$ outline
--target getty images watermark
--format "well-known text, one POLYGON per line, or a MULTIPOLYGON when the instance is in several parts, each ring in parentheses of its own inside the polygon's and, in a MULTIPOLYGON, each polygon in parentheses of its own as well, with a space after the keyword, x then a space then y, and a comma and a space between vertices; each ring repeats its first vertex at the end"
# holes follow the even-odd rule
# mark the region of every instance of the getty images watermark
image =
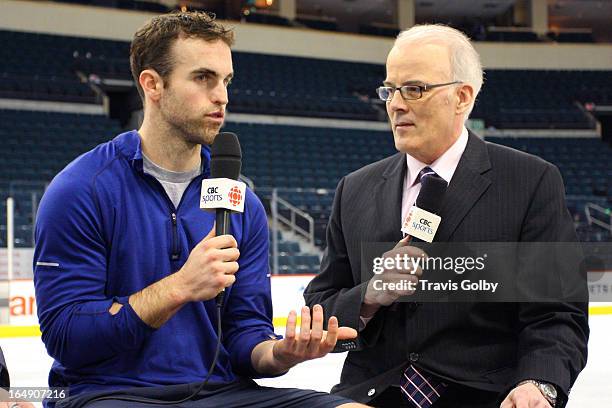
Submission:
MULTIPOLYGON (((470 271, 485 271, 485 262, 488 255, 484 254, 478 257, 429 257, 424 254, 417 256, 411 256, 407 254, 396 254, 391 257, 377 257, 373 259, 373 266, 372 270, 374 275, 381 275, 386 271, 394 271, 416 276, 419 270, 442 270, 460 275, 470 271)), ((475 281, 464 279, 458 282, 449 279, 444 282, 438 282, 422 278, 417 281, 404 278, 394 282, 385 281, 382 277, 373 281, 373 289, 383 291, 414 291, 418 289, 422 291, 489 291, 495 294, 500 282, 490 282, 485 279, 475 281)))
POLYGON ((437 243, 412 243, 408 246, 393 249, 396 243, 362 243, 361 270, 363 282, 370 281, 373 289, 377 291, 404 293, 398 301, 451 302, 547 302, 570 301, 579 302, 588 300, 587 271, 591 268, 581 243, 527 243, 521 242, 437 243))

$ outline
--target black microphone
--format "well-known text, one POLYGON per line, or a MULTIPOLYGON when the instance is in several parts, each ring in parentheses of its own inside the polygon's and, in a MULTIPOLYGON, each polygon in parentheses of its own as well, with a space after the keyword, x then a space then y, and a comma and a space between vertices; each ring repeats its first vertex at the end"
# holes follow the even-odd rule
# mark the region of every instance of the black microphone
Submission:
MULTIPOLYGON (((211 147, 211 161, 210 166, 212 179, 225 179, 238 180, 241 170, 241 162, 242 156, 240 144, 236 134, 229 132, 222 132, 217 135, 211 147)), ((224 235, 230 233, 230 215, 232 211, 226 208, 217 207, 215 210, 216 214, 216 225, 215 230, 216 236, 224 235)), ((225 290, 222 290, 216 297, 217 304, 222 304, 224 298, 225 290)), ((241 197, 242 201, 245 198, 241 197)))
POLYGON ((438 214, 441 205, 447 189, 447 182, 442 178, 436 174, 426 174, 421 179, 421 189, 417 197, 416 206, 429 212, 436 214, 438 214))
POLYGON ((421 179, 421 189, 417 197, 415 205, 410 209, 402 227, 402 232, 409 236, 407 242, 432 242, 439 226, 441 219, 438 214, 448 186, 447 182, 435 173, 424 175, 421 179))

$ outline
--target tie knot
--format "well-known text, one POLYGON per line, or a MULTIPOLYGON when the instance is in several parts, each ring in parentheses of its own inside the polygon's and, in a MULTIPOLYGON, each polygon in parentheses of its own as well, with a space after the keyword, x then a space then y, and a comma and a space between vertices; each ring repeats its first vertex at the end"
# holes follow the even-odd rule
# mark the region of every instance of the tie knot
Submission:
POLYGON ((415 185, 421 182, 423 177, 428 176, 433 176, 431 175, 437 176, 437 172, 436 174, 430 167, 424 167, 419 173, 414 183, 414 185, 415 185))

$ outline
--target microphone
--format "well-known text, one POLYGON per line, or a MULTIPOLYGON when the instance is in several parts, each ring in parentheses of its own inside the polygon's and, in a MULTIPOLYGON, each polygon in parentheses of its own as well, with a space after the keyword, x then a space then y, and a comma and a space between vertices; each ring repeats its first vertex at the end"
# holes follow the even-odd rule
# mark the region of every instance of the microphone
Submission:
MULTIPOLYGON (((207 210, 214 210, 216 214, 216 223, 215 230, 216 236, 230 234, 230 213, 235 212, 243 213, 246 188, 245 183, 238 181, 241 169, 241 161, 242 157, 240 144, 236 134, 229 132, 222 132, 217 135, 211 147, 211 178, 202 180, 200 208, 207 210)), ((222 290, 216 297, 217 304, 221 306, 226 290, 222 290)))
POLYGON ((435 173, 424 175, 421 179, 421 189, 417 198, 415 206, 411 207, 402 226, 402 232, 409 236, 408 242, 413 241, 411 240, 432 243, 442 218, 437 215, 446 192, 447 186, 447 182, 435 173))

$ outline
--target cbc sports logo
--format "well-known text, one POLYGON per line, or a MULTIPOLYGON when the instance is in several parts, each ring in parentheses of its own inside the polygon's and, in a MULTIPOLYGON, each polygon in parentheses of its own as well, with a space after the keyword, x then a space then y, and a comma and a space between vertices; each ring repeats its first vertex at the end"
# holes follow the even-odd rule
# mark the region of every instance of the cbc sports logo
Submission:
POLYGON ((413 205, 410 209, 402 225, 401 229, 403 233, 427 242, 432 242, 441 220, 439 216, 417 207, 413 205))
MULTIPOLYGON (((241 190, 238 186, 233 186, 228 193, 227 198, 232 206, 236 207, 240 205, 243 198, 241 190)), ((207 195, 202 198, 206 202, 219 202, 223 200, 223 195, 219 191, 218 185, 213 187, 209 187, 206 191, 207 195)))
POLYGON ((242 182, 236 180, 224 178, 217 178, 213 179, 206 179, 202 181, 200 204, 200 209, 213 210, 223 208, 237 212, 243 212, 246 192, 246 185, 242 182))
MULTIPOLYGON (((412 228, 421 230, 422 231, 428 234, 433 234, 432 224, 433 223, 425 218, 420 218, 418 224, 416 221, 412 224, 412 228)), ((405 218, 404 228, 408 228, 410 225, 412 218, 412 212, 409 212, 409 213, 406 219, 405 218)))
POLYGON ((237 186, 233 186, 228 194, 230 203, 235 207, 236 207, 242 202, 243 196, 242 198, 242 193, 239 187, 237 186))

